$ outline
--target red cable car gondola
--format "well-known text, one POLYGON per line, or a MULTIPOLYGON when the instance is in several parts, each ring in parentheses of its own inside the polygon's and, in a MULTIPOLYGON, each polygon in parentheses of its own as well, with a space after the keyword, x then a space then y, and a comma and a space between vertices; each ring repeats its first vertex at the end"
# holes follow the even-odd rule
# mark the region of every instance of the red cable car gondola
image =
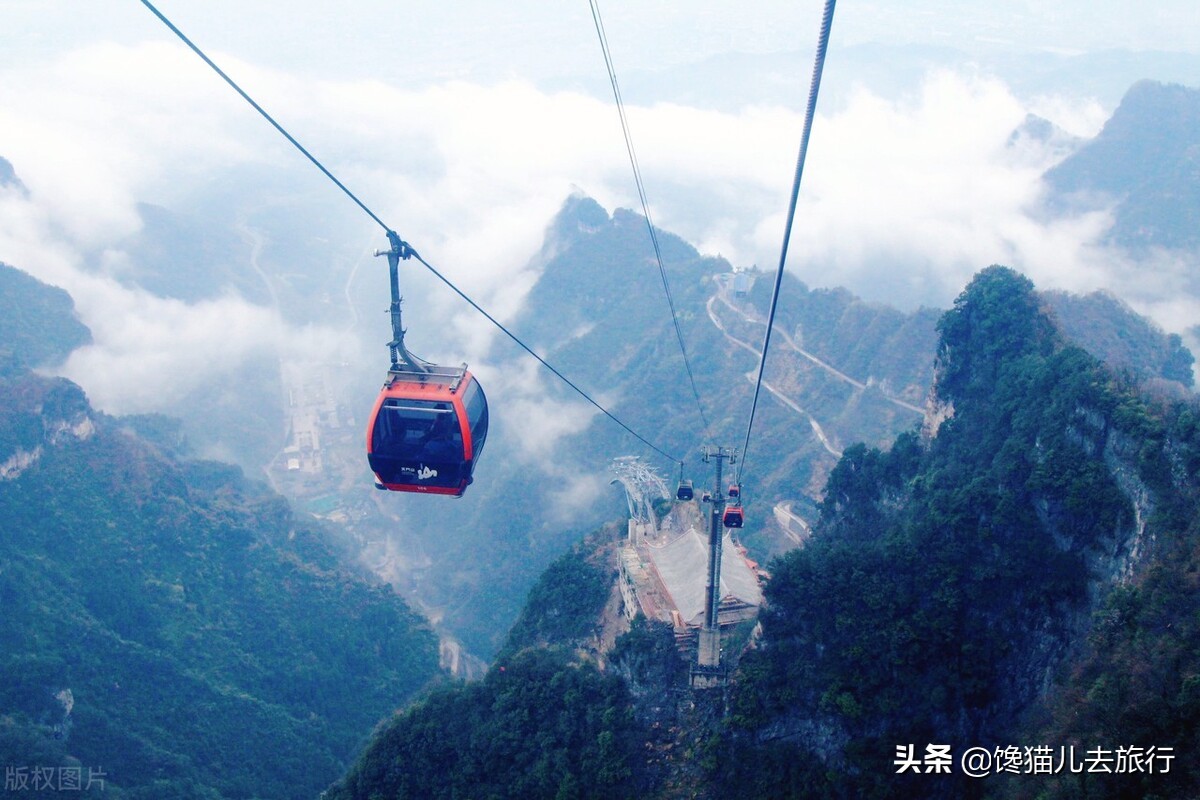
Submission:
POLYGON ((740 504, 731 504, 726 507, 723 516, 723 523, 726 528, 742 528, 744 520, 743 510, 740 504))
POLYGON ((486 440, 488 428, 488 406, 482 389, 465 364, 458 368, 441 367, 414 357, 404 346, 404 329, 401 323, 398 262, 413 256, 412 250, 392 230, 387 233, 391 248, 375 254, 388 256, 391 291, 390 314, 394 339, 388 343, 392 360, 386 381, 372 409, 366 432, 367 458, 378 489, 461 497, 471 483, 473 471, 486 440))
POLYGON ((488 410, 485 396, 479 383, 464 365, 460 368, 426 367, 427 371, 391 370, 373 408, 367 430, 367 452, 369 465, 376 477, 376 487, 387 490, 461 496, 472 481, 472 472, 485 443, 488 426, 488 410))

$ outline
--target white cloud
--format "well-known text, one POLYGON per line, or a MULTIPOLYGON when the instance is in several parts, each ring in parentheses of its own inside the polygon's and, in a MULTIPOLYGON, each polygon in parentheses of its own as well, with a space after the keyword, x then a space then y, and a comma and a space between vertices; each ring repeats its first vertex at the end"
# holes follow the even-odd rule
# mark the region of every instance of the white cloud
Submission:
POLYGON ((497 407, 503 407, 510 418, 521 422, 516 428, 520 433, 511 444, 513 456, 528 464, 535 465, 548 475, 559 475, 570 468, 552 456, 562 438, 586 431, 600 412, 585 401, 575 398, 564 401, 559 398, 559 391, 548 395, 547 384, 558 379, 549 374, 543 366, 531 358, 522 356, 504 364, 482 364, 474 370, 488 395, 489 401, 498 400, 497 407))
POLYGON ((67 289, 72 295, 79 318, 92 331, 93 343, 74 351, 58 371, 86 388, 94 405, 113 414, 168 410, 201 386, 235 372, 250 359, 265 355, 296 359, 331 359, 358 346, 349 336, 318 326, 295 327, 284 322, 275 310, 253 304, 240 297, 228 296, 193 304, 158 297, 140 289, 123 286, 111 278, 79 269, 80 255, 45 227, 45 216, 37 206, 9 192, 0 197, 0 253, 4 259, 47 282, 67 289))
POLYGON ((134 204, 173 195, 178 183, 199 181, 217 164, 253 158, 253 150, 241 140, 240 119, 229 120, 230 100, 214 77, 190 54, 168 45, 146 45, 130 48, 101 44, 68 54, 48 70, 7 69, 0 76, 0 152, 13 163, 34 200, 53 217, 54 224, 79 244, 94 247, 136 231, 140 224, 134 204))
MULTIPOLYGON (((875 280, 877 271, 887 266, 916 273, 910 277, 934 288, 935 296, 920 299, 945 302, 946 294, 955 291, 973 271, 992 262, 1012 260, 1018 253, 1027 210, 1037 199, 1038 177, 1047 164, 1012 164, 1004 147, 1011 132, 1023 121, 1026 111, 1001 84, 939 72, 927 80, 919 97, 890 102, 860 90, 834 118, 816 120, 792 247, 796 272, 818 285, 845 283, 861 292, 875 280), (815 263, 822 269, 817 275, 806 265, 815 263)), ((782 231, 781 219, 772 230, 782 231)))
MULTIPOLYGON (((789 268, 815 287, 843 285, 872 300, 912 307, 919 303, 947 306, 977 270, 996 262, 1026 272, 1040 287, 1087 291, 1108 287, 1169 326, 1179 324, 1180 313, 1169 313, 1158 290, 1177 289, 1179 271, 1164 257, 1137 262, 1100 244, 1112 221, 1108 212, 1098 212, 1046 221, 1039 210, 1045 189, 1040 176, 1065 155, 1060 142, 1010 144, 1010 135, 1030 113, 1047 114, 1074 135, 1095 135, 1103 120, 1094 101, 1043 97, 1026 107, 1001 82, 947 72, 933 72, 915 97, 886 100, 859 89, 840 112, 816 120, 789 257, 789 268)), ((760 265, 772 252, 777 262, 784 216, 782 210, 758 221, 753 245, 760 265)))
POLYGON ((332 361, 347 344, 333 331, 315 327, 296 329, 283 323, 276 311, 252 304, 235 296, 191 304, 155 297, 141 290, 130 290, 107 280, 82 278, 75 285, 86 289, 88 299, 78 304, 81 317, 91 329, 96 343, 74 351, 60 371, 86 388, 93 403, 115 414, 172 410, 192 393, 232 373, 254 357, 277 356, 284 359, 332 361))
POLYGON ((561 524, 577 520, 581 513, 595 506, 597 502, 616 490, 608 485, 607 476, 585 473, 570 473, 563 476, 558 483, 558 489, 549 491, 550 511, 553 511, 549 522, 561 524))

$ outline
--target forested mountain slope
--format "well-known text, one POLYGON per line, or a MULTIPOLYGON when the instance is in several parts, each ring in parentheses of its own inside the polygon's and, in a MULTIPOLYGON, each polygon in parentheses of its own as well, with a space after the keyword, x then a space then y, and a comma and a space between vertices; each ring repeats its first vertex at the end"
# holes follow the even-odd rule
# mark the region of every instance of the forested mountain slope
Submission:
MULTIPOLYGON (((1086 796, 1116 796, 1132 786, 1167 797, 1196 793, 1194 735, 1199 721, 1191 687, 1200 671, 1200 651, 1191 644, 1200 603, 1188 584, 1196 544, 1200 482, 1200 419, 1193 399, 1176 405, 1149 401, 1056 331, 1028 281, 1007 268, 993 267, 979 274, 941 321, 933 405, 924 433, 904 434, 886 451, 860 446, 848 449, 828 483, 820 523, 810 544, 773 563, 760 649, 746 657, 734 698, 729 757, 715 773, 729 796, 957 797, 1002 791, 1001 779, 972 783, 956 767, 950 775, 896 775, 897 746, 914 743, 919 762, 927 745, 949 745, 951 753, 1026 744, 1175 747, 1175 773, 1110 781, 1086 796), (1160 714, 1146 715, 1151 699, 1160 714)), ((1073 796, 1072 778, 1064 777, 1054 796, 1073 796)), ((1048 785, 1035 775, 1025 788, 1035 792, 1048 785)))
POLYGON ((76 318, 72 298, 62 289, 47 286, 20 270, 0 262, 0 353, 15 357, 28 366, 35 367, 62 361, 74 349, 91 341, 90 331, 76 318))
MULTIPOLYGON (((115 419, 92 410, 78 385, 30 373, 11 350, 0 365, 0 763, 25 771, 75 766, 103 773, 103 796, 119 798, 311 798, 338 775, 378 719, 402 704, 438 674, 436 636, 392 591, 346 569, 327 531, 293 514, 284 500, 227 465, 184 459, 178 423, 161 417, 115 419)), ((48 295, 54 315, 29 315, 30 324, 0 346, 18 348, 62 325, 60 295, 33 281, 29 291, 48 295)))
POLYGON ((378 797, 430 800, 466 797, 511 798, 515 800, 634 797, 653 788, 644 757, 649 730, 635 713, 630 689, 616 670, 600 671, 593 655, 584 654, 609 596, 614 574, 611 529, 598 546, 596 537, 553 562, 531 590, 527 605, 494 666, 482 682, 445 688, 430 695, 383 725, 348 774, 325 794, 327 800, 367 800, 378 797))

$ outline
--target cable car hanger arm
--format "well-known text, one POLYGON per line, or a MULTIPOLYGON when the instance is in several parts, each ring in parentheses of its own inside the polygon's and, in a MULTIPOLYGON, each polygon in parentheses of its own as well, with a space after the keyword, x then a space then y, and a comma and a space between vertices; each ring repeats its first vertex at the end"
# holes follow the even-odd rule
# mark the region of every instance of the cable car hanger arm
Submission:
MULTIPOLYGON (((395 231, 389 229, 385 231, 391 247, 386 251, 376 250, 375 256, 385 255, 388 259, 391 300, 389 309, 393 338, 388 344, 390 355, 390 371, 394 373, 400 370, 400 360, 415 372, 424 373, 428 371, 427 367, 417 361, 407 350, 404 343, 405 330, 402 325, 401 312, 402 300, 399 289, 399 261, 412 258, 416 253, 412 247, 401 239, 395 231)), ((418 254, 417 259, 421 260, 418 254)))

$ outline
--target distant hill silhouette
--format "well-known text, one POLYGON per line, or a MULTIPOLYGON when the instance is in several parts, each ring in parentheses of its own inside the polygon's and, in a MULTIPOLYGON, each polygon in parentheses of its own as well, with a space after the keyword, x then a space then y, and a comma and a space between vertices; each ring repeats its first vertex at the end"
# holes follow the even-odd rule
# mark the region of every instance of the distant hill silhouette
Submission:
POLYGON ((1098 207, 1115 202, 1115 221, 1110 235, 1115 243, 1135 249, 1151 247, 1192 248, 1200 246, 1200 89, 1143 81, 1133 85, 1098 136, 1045 175, 1054 193, 1052 204, 1057 208, 1098 207))
POLYGON ((0 187, 15 187, 22 192, 28 191, 18 177, 11 163, 6 159, 0 156, 0 187))
POLYGON ((1166 334, 1151 321, 1140 315, 1114 295, 1104 292, 1094 292, 1083 296, 1060 291, 1042 292, 1042 298, 1054 312, 1055 318, 1064 335, 1115 369, 1127 371, 1141 381, 1159 378, 1175 381, 1189 388, 1194 385, 1193 354, 1184 346, 1179 334, 1166 334))
POLYGON ((91 342, 91 333, 78 319, 72 299, 66 291, 45 285, 25 272, 0 262, 0 352, 7 351, 9 355, 30 366, 42 366, 56 364, 64 360, 73 349, 91 342))

